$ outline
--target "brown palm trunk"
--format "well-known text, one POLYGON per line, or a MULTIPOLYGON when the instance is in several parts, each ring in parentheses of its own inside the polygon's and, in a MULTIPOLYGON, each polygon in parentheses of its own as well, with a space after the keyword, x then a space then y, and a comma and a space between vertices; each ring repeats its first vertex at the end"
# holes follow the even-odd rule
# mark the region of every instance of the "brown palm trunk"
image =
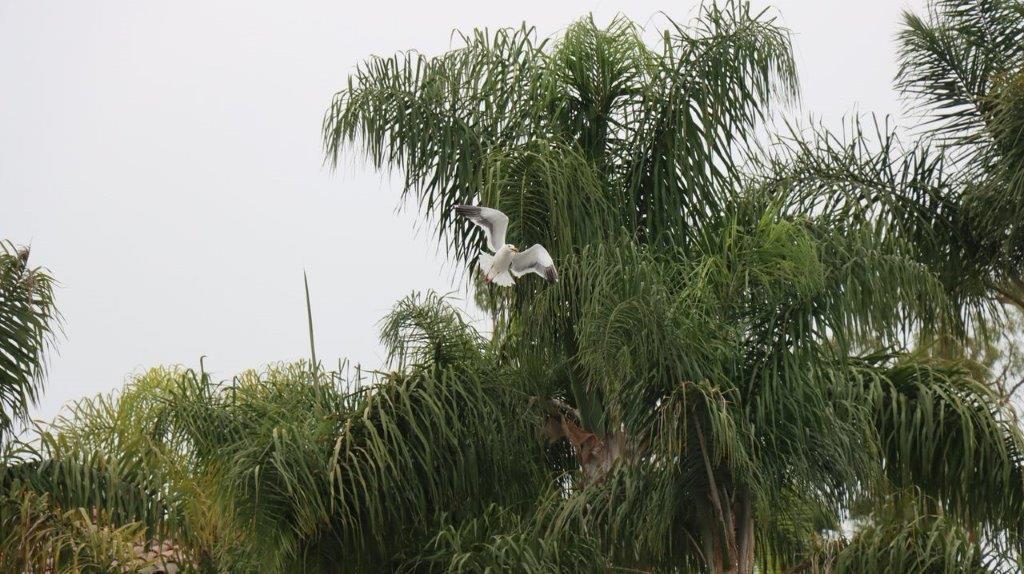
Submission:
POLYGON ((754 521, 751 497, 748 491, 744 489, 739 493, 737 531, 738 550, 737 554, 739 570, 738 574, 753 574, 755 562, 754 546, 755 542, 754 535, 754 521))
POLYGON ((729 530, 726 531, 716 525, 710 523, 704 533, 703 550, 709 571, 715 574, 753 574, 755 565, 754 552, 754 521, 749 505, 749 496, 743 495, 735 508, 726 511, 724 518, 725 523, 730 525, 729 530))

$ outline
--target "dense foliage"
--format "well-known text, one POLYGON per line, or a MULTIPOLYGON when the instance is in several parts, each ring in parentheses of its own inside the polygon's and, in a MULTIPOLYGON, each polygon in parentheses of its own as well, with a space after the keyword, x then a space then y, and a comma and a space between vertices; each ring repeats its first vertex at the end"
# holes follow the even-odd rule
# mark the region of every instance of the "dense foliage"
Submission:
POLYGON ((603 28, 586 18, 548 41, 525 28, 466 34, 461 47, 436 57, 407 53, 362 63, 328 109, 323 130, 329 159, 355 149, 380 170, 396 170, 451 257, 471 267, 481 245, 480 233, 450 209, 465 202, 496 206, 510 215, 509 241, 518 245, 544 243, 560 268, 557 285, 526 277, 510 290, 476 285, 495 327, 489 339, 477 332, 443 296, 415 294, 397 304, 380 329, 390 360, 380 373, 302 363, 274 365, 221 383, 188 369, 152 369, 113 395, 80 401, 41 432, 38 443, 8 445, 0 473, 1 571, 51 566, 70 571, 127 541, 170 535, 181 549, 180 562, 198 571, 368 571, 961 572, 1014 572, 1024 549, 1024 435, 990 365, 973 361, 971 351, 1009 329, 1007 306, 1020 305, 1018 134, 1016 91, 1024 6, 1005 0, 938 0, 925 18, 908 15, 901 36, 899 88, 928 116, 916 144, 903 148, 888 127, 873 136, 794 130, 763 145, 766 121, 799 95, 789 36, 772 18, 738 1, 704 5, 690 25, 668 21, 653 43, 637 25, 620 18, 603 28), (93 537, 83 542, 82 521, 68 509, 92 511, 93 537))
POLYGON ((25 420, 30 405, 34 403, 40 391, 45 370, 44 354, 58 325, 59 320, 53 302, 53 280, 44 269, 29 267, 29 249, 20 249, 8 242, 0 242, 0 445, 4 442, 17 423, 25 420))

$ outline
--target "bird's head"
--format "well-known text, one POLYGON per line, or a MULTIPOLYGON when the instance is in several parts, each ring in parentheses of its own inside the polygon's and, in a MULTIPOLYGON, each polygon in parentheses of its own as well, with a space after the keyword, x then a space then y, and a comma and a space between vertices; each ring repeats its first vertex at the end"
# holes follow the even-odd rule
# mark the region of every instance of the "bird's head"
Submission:
POLYGON ((515 253, 519 253, 519 251, 515 245, 509 244, 508 247, 511 251, 515 253))

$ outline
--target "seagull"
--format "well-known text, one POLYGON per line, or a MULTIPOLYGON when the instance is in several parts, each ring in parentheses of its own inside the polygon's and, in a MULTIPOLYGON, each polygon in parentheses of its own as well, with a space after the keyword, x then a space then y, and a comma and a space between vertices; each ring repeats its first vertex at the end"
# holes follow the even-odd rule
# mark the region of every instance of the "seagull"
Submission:
POLYGON ((483 230, 487 239, 487 245, 494 255, 481 251, 478 262, 486 282, 504 286, 511 286, 515 284, 514 278, 533 272, 551 282, 557 282, 558 274, 551 256, 542 245, 536 244, 521 252, 513 245, 504 243, 509 221, 508 216, 496 209, 479 206, 458 205, 454 208, 456 213, 467 218, 483 230))

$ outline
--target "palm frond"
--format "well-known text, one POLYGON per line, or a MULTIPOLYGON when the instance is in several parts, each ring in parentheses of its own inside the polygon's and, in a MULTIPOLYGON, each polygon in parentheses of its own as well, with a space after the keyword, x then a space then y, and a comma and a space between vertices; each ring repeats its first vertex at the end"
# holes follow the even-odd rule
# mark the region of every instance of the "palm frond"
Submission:
POLYGON ((1024 472, 1022 468, 1024 437, 992 395, 992 391, 972 377, 969 371, 957 365, 944 365, 905 359, 889 366, 866 363, 856 367, 855 374, 866 386, 866 396, 874 411, 873 417, 886 474, 897 487, 916 487, 930 498, 938 501, 950 516, 989 532, 1020 532, 1024 499, 1024 472))
POLYGON ((1007 574, 1018 571, 1010 558, 985 547, 961 524, 947 516, 912 511, 884 515, 857 530, 848 544, 822 548, 819 552, 816 560, 819 564, 832 563, 836 572, 929 572, 942 573, 1007 574))
POLYGON ((29 406, 35 403, 41 390, 46 370, 45 354, 60 326, 60 318, 55 306, 53 293, 54 281, 45 269, 28 267, 29 249, 17 249, 11 242, 0 242, 0 445, 3 445, 14 424, 25 420, 29 406))
POLYGON ((904 28, 898 37, 900 66, 896 86, 912 99, 910 103, 922 106, 927 119, 926 126, 945 146, 955 148, 956 157, 969 169, 971 163, 979 167, 985 164, 985 151, 991 141, 988 124, 991 120, 992 104, 989 95, 992 84, 1000 75, 1024 65, 1024 7, 1016 0, 940 0, 931 4, 928 14, 923 17, 908 12, 904 14, 904 28))

